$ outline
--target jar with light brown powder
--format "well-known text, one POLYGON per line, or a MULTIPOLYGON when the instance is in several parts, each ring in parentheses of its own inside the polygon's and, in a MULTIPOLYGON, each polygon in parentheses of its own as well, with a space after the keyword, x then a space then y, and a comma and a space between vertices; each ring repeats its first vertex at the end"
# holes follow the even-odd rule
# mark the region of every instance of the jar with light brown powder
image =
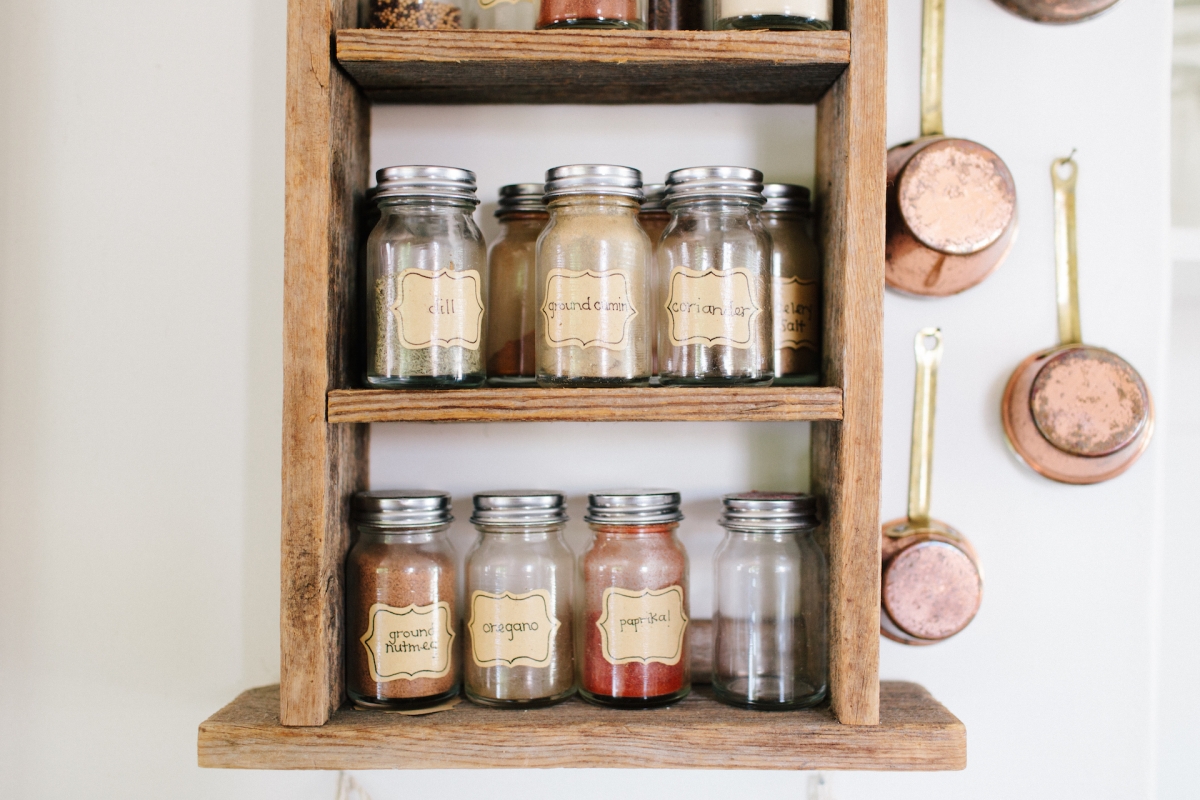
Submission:
POLYGON ((823 271, 820 253, 808 230, 810 218, 810 194, 808 188, 798 185, 773 183, 764 185, 763 193, 767 201, 758 215, 772 240, 771 262, 774 321, 774 372, 776 385, 817 385, 820 380, 822 349, 822 299, 823 271))
POLYGON ((501 236, 493 242, 489 252, 488 351, 487 370, 489 383, 497 385, 519 385, 535 383, 536 248, 538 237, 549 219, 543 199, 543 184, 527 183, 502 186, 496 215, 501 225, 501 236))

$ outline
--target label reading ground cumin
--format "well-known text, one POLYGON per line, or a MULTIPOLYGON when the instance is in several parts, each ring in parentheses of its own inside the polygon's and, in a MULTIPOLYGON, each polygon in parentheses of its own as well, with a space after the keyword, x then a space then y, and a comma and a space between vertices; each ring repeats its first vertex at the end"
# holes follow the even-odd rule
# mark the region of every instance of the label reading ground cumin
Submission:
POLYGON ((482 322, 484 314, 481 276, 477 270, 454 271, 445 269, 437 270, 407 269, 400 274, 398 296, 391 308, 397 319, 400 341, 405 348, 422 349, 434 346, 446 347, 459 346, 469 350, 478 350, 482 339, 482 322))
POLYGON ((545 338, 550 347, 578 346, 584 349, 598 347, 614 350, 627 349, 631 321, 638 313, 631 296, 632 281, 629 270, 610 270, 602 272, 553 269, 548 273, 541 312, 546 321, 545 338))
POLYGON ((595 622, 601 633, 601 649, 606 662, 615 665, 633 663, 675 665, 680 661, 688 619, 683 611, 683 588, 677 585, 662 589, 637 591, 610 587, 603 593, 601 617, 595 622))
POLYGON ((664 306, 669 318, 669 337, 672 345, 722 345, 745 350, 753 344, 753 322, 761 310, 754 302, 751 270, 741 268, 725 271, 712 269, 700 271, 679 267, 671 271, 668 297, 664 306))
POLYGON ((368 654, 368 665, 372 680, 381 683, 396 680, 411 680, 442 677, 450 673, 452 642, 455 635, 450 623, 452 612, 449 604, 443 601, 435 605, 395 607, 380 603, 373 604, 369 610, 367 631, 359 638, 368 654))
POLYGON ((471 639, 472 660, 478 666, 517 666, 546 667, 550 666, 552 641, 561 624, 552 612, 550 591, 544 589, 521 594, 475 591, 471 597, 471 615, 467 626, 471 639))
POLYGON ((816 349, 819 345, 816 311, 819 307, 820 295, 818 283, 814 280, 803 280, 795 277, 783 278, 775 277, 774 282, 774 339, 776 347, 800 348, 805 347, 816 349))

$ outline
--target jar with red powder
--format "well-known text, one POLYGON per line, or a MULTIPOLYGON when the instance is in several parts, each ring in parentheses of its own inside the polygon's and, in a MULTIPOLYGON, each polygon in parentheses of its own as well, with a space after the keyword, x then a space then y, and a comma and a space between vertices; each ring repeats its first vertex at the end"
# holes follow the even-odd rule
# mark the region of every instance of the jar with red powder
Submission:
POLYGON ((646 0, 542 0, 537 25, 537 29, 556 28, 593 28, 644 29, 646 25, 646 0))
POLYGON ((594 532, 593 542, 581 559, 582 595, 579 630, 584 634, 576 638, 581 668, 580 693, 585 700, 604 705, 639 708, 669 704, 687 695, 691 687, 687 633, 688 619, 688 559, 676 532, 681 518, 679 493, 660 490, 599 492, 590 495, 586 520, 594 532))

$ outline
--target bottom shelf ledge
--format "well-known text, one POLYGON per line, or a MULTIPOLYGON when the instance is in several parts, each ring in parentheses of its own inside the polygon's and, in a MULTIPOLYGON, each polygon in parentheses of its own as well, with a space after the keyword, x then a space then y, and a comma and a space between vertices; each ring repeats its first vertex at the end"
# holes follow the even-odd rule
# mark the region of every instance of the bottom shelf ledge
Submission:
POLYGON ((847 726, 839 723, 828 708, 786 712, 762 712, 737 709, 715 701, 709 687, 697 687, 687 699, 666 708, 638 711, 598 708, 574 698, 554 707, 521 711, 484 709, 465 702, 448 711, 419 717, 342 708, 322 727, 283 727, 279 720, 279 686, 268 686, 247 691, 199 726, 199 766, 216 768, 341 770, 346 769, 590 768, 655 768, 773 770, 959 770, 966 766, 966 732, 962 723, 919 685, 905 682, 882 682, 879 726, 847 726))

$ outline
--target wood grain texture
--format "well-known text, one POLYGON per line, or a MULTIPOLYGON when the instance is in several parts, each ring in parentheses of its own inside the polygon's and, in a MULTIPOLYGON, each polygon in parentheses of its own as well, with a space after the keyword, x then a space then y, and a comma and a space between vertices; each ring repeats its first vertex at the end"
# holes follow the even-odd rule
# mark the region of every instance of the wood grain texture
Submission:
POLYGON ((348 496, 365 485, 366 426, 331 426, 325 422, 325 397, 331 387, 347 385, 351 371, 347 362, 355 294, 356 202, 361 203, 367 178, 368 106, 351 81, 331 62, 330 43, 333 24, 353 22, 355 10, 352 0, 321 2, 289 2, 287 87, 283 475, 281 567, 281 655, 280 718, 287 725, 321 725, 342 702, 341 566, 348 543, 348 496))
POLYGON ((835 388, 799 387, 742 388, 638 387, 623 389, 563 389, 513 388, 440 391, 334 390, 328 395, 328 419, 331 423, 405 421, 477 422, 482 421, 707 421, 730 420, 763 421, 839 420, 842 415, 842 391, 835 388))
POLYGON ((814 103, 844 71, 849 60, 850 38, 846 32, 581 31, 429 31, 343 30, 336 33, 337 59, 373 100, 400 103, 688 103, 701 102, 814 103))
POLYGON ((788 712, 759 712, 734 708, 715 701, 707 688, 695 689, 687 699, 666 708, 638 711, 598 708, 573 699, 554 707, 521 711, 484 709, 465 702, 447 712, 418 717, 342 708, 321 728, 289 728, 279 725, 278 692, 274 686, 247 691, 200 726, 198 751, 201 767, 264 769, 356 769, 601 768, 917 770, 956 770, 966 767, 966 735, 962 723, 915 683, 884 682, 879 726, 844 726, 825 708, 788 712))
POLYGON ((818 105, 816 192, 819 210, 819 231, 826 262, 824 381, 844 388, 844 422, 815 424, 813 436, 813 484, 823 508, 824 542, 829 560, 830 590, 830 673, 832 710, 847 725, 873 725, 879 721, 879 596, 880 592, 879 501, 881 474, 882 380, 882 325, 884 274, 886 119, 886 3, 879 0, 847 0, 846 22, 853 35, 852 64, 818 105))

